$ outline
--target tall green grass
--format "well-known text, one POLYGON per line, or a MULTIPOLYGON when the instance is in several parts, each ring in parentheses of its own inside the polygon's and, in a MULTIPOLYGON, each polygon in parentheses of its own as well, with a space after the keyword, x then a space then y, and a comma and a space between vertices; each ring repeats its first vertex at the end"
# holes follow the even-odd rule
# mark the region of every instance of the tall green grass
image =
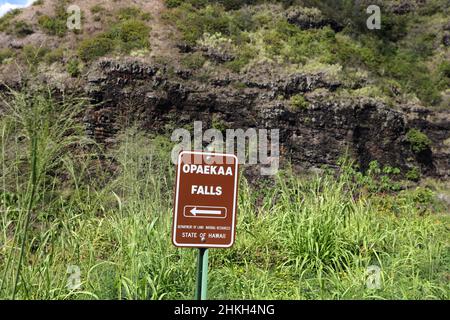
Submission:
MULTIPOLYGON (((0 299, 190 299, 194 298, 196 255, 195 249, 177 249, 172 244, 170 238, 174 168, 170 161, 171 144, 166 138, 147 135, 136 129, 127 130, 120 136, 114 149, 105 151, 84 137, 78 118, 87 101, 63 96, 54 97, 50 91, 37 90, 27 93, 13 92, 3 97, 0 109, 1 156, 0 275, 0 299), (67 287, 70 265, 77 265, 81 271, 81 286, 78 290, 67 287)), ((364 191, 364 186, 357 182, 359 176, 346 163, 338 174, 329 172, 302 179, 288 170, 282 171, 268 185, 252 186, 242 177, 240 183, 237 237, 235 245, 230 249, 211 249, 210 257, 209 298, 217 299, 449 299, 450 293, 449 217, 439 211, 421 189, 381 194, 364 191), (367 267, 377 265, 381 270, 381 289, 367 289, 367 267)))

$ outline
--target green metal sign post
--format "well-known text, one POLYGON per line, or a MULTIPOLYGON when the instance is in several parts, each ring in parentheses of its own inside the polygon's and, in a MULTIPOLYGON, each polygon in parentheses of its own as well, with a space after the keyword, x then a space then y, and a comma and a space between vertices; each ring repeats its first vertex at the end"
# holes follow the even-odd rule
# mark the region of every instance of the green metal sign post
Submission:
POLYGON ((199 248, 198 258, 197 271, 197 283, 195 297, 196 300, 207 300, 207 294, 208 272, 208 248, 199 248))

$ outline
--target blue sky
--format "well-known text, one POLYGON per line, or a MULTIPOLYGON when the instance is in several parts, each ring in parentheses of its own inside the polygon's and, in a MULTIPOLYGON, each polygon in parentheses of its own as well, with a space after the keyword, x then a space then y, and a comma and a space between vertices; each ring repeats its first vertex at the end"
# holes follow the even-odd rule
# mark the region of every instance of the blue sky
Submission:
POLYGON ((23 7, 28 5, 32 3, 35 0, 0 0, 0 16, 1 16, 11 9, 23 7))
POLYGON ((27 0, 0 0, 0 5, 4 4, 8 2, 12 4, 18 4, 23 5, 27 3, 27 0))

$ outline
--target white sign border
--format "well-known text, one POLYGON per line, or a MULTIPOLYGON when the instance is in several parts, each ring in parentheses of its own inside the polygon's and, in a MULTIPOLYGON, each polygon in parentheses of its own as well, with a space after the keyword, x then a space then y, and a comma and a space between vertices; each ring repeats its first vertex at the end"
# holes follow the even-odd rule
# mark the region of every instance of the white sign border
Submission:
POLYGON ((173 228, 172 233, 173 233, 172 238, 173 244, 178 247, 205 248, 229 248, 233 246, 235 240, 236 216, 237 195, 238 173, 238 160, 237 156, 230 154, 218 153, 214 153, 194 151, 183 151, 178 155, 177 172, 177 179, 175 199, 174 216, 173 228), (203 244, 194 243, 190 244, 184 243, 185 244, 180 244, 176 242, 176 238, 177 232, 175 228, 177 227, 178 208, 179 192, 179 187, 181 171, 181 158, 184 154, 199 155, 205 156, 233 157, 235 160, 235 168, 234 172, 235 176, 234 187, 233 204, 232 219, 231 240, 229 244, 225 245, 203 244))

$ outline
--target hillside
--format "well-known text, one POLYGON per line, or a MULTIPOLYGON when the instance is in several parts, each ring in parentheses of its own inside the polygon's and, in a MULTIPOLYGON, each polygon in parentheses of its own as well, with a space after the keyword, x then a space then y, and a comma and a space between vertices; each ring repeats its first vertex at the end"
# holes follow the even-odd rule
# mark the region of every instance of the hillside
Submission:
MULTIPOLYGON (((269 142, 279 141, 279 152, 264 153, 271 164, 280 161, 280 169, 267 177, 260 172, 261 163, 241 163, 237 207, 236 242, 232 248, 210 250, 209 298, 216 299, 450 299, 450 4, 448 0, 361 0, 357 1, 309 0, 39 0, 26 9, 11 11, 0 19, 0 299, 190 299, 195 295, 195 250, 175 247, 171 242, 175 172, 172 157, 179 129, 190 138, 200 120, 203 130, 215 129, 216 137, 237 129, 274 130, 269 142), (377 4, 381 9, 381 30, 367 28, 367 6, 377 4), (69 30, 67 23, 72 13, 66 11, 69 5, 81 8, 80 29, 69 30), (377 287, 367 281, 374 267, 380 275, 377 287)), ((211 146, 212 139, 202 138, 189 149, 211 146)), ((244 138, 248 149, 263 142, 244 138)), ((244 160, 252 156, 245 148, 244 160)))
MULTIPOLYGON (((406 101, 418 98, 424 106, 449 106, 446 91, 448 87, 450 30, 447 1, 382 1, 378 3, 382 7, 383 28, 379 30, 368 30, 365 23, 369 15, 364 10, 369 4, 360 3, 356 6, 349 0, 336 5, 331 1, 282 1, 278 2, 250 1, 251 6, 244 6, 245 1, 168 1, 168 6, 173 9, 166 10, 163 1, 74 1, 69 4, 79 6, 82 13, 82 26, 80 30, 67 30, 66 23, 68 2, 63 0, 36 1, 33 6, 24 10, 14 10, 2 18, 0 23, 2 60, 9 56, 27 60, 27 50, 39 48, 43 51, 59 49, 44 61, 48 64, 77 58, 89 63, 101 56, 131 54, 134 49, 134 54, 146 58, 161 58, 178 61, 180 49, 175 46, 195 47, 190 55, 184 55, 184 62, 199 65, 202 56, 217 64, 221 71, 245 72, 251 66, 265 60, 277 62, 291 71, 334 71, 334 76, 345 79, 350 89, 361 89, 366 94, 382 98, 406 101), (95 47, 89 47, 89 40, 95 37, 99 39, 108 38, 107 33, 119 28, 122 22, 132 20, 135 24, 129 23, 122 32, 129 32, 140 39, 129 39, 124 42, 135 42, 110 47, 106 41, 99 41, 95 47), (141 28, 145 24, 149 29, 141 28)), ((40 52, 38 56, 45 57, 45 52, 40 52)))

